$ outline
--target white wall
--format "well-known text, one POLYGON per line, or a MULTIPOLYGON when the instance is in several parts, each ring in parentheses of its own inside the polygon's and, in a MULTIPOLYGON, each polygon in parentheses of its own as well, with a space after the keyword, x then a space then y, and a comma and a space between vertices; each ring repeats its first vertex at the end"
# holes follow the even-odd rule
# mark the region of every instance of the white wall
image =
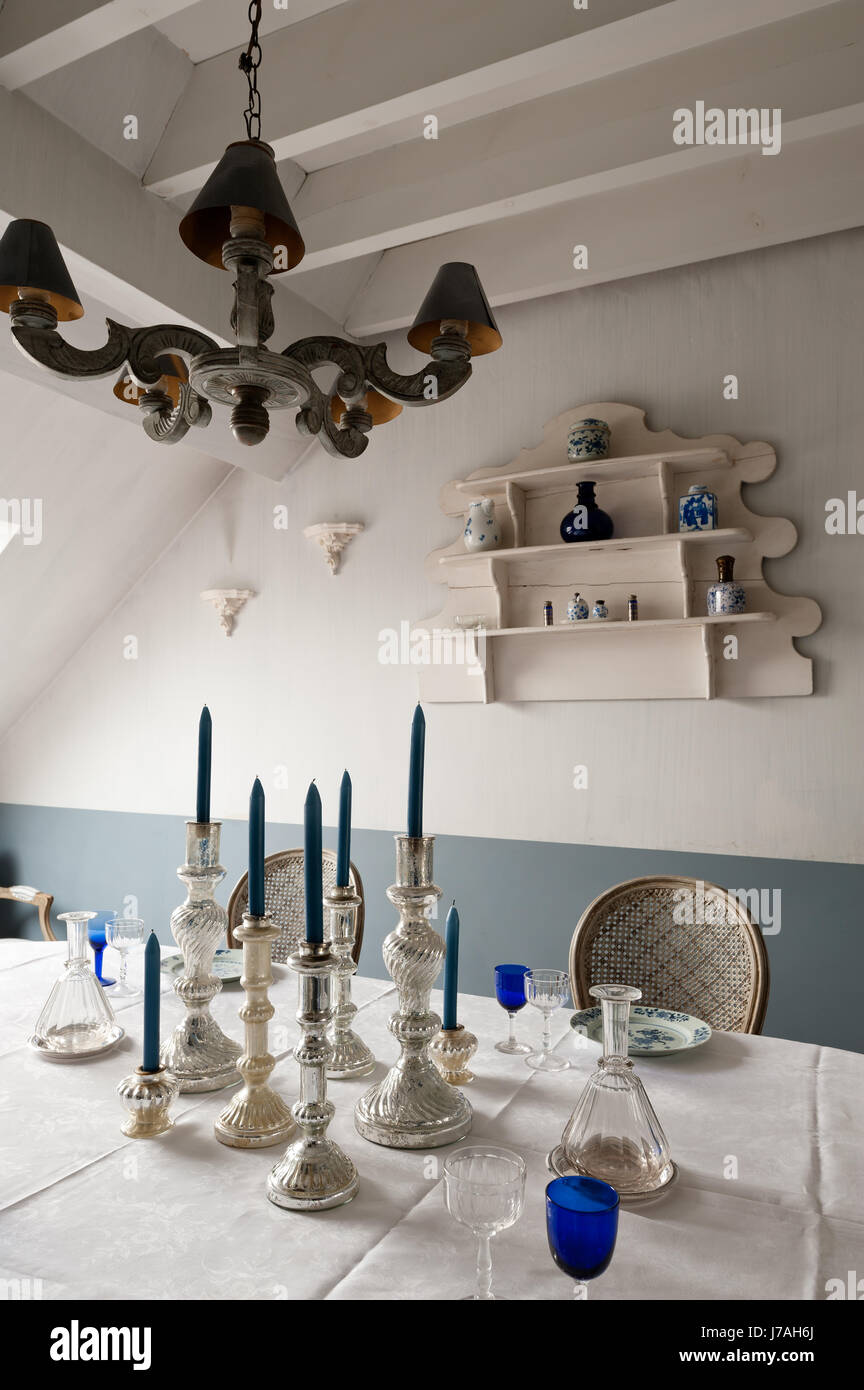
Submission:
MULTIPOLYGON (((503 351, 476 362, 474 380, 452 401, 404 415, 375 433, 365 457, 351 464, 319 454, 282 485, 235 473, 171 549, 7 738, 2 751, 3 801, 188 814, 193 813, 195 729, 200 704, 210 703, 215 726, 214 814, 243 817, 252 777, 263 776, 272 820, 299 821, 306 783, 317 775, 332 823, 338 775, 347 763, 354 777, 356 823, 363 827, 398 829, 404 820, 408 730, 416 688, 414 671, 378 664, 379 631, 438 611, 440 594, 424 579, 423 557, 455 534, 435 501, 443 481, 506 460, 536 440, 546 419, 581 401, 615 399, 647 408, 649 425, 695 436, 717 431, 774 443, 780 460, 773 480, 749 489, 748 506, 792 518, 801 531, 797 550, 765 567, 774 588, 811 595, 823 606, 824 627, 800 647, 814 657, 817 694, 811 698, 723 702, 646 702, 428 707, 427 827, 442 833, 847 861, 862 857, 858 755, 864 675, 860 582, 864 537, 825 535, 825 501, 860 485, 864 410, 864 232, 856 230, 502 309, 503 351), (340 576, 331 579, 318 549, 301 535, 304 525, 328 519, 363 520, 368 528, 348 549, 340 576), (220 584, 259 590, 228 641, 198 591, 220 584), (589 765, 590 790, 573 791, 571 769, 576 762, 589 765), (724 401, 721 382, 728 372, 740 377, 740 400, 724 401), (139 660, 124 661, 121 642, 128 633, 139 637, 139 660), (273 506, 290 508, 289 530, 273 529, 273 506), (289 790, 273 785, 277 766, 288 768, 289 790)), ((400 345, 393 362, 405 368, 414 354, 400 345)), ((210 429, 228 428, 221 412, 210 429)))

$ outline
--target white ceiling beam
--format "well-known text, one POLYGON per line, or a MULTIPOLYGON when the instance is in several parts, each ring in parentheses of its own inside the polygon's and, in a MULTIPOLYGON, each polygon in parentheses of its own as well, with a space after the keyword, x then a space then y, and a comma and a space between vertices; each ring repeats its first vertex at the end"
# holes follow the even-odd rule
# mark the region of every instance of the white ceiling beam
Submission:
POLYGON ((764 157, 757 149, 732 157, 724 146, 686 150, 683 173, 669 160, 667 177, 626 189, 601 192, 580 201, 387 251, 352 308, 346 326, 355 336, 370 337, 406 326, 417 311, 417 287, 429 283, 440 263, 460 259, 476 264, 492 305, 501 305, 830 232, 864 224, 864 104, 788 124, 780 157, 764 157), (573 247, 588 247, 588 268, 573 269, 573 247), (718 160, 703 156, 719 152, 718 160))
MULTIPOLYGON (((604 5, 577 11, 562 0, 532 0, 531 4, 503 7, 499 0, 435 0, 367 0, 320 14, 295 29, 292 25, 270 36, 260 78, 264 99, 264 135, 280 159, 295 159, 308 171, 411 138, 421 139, 423 116, 435 113, 442 124, 470 119, 565 89, 832 4, 833 0, 674 0, 607 0, 604 5)), ((237 86, 236 54, 230 52, 199 65, 168 125, 144 181, 156 194, 171 198, 201 186, 225 145, 238 136, 239 112, 225 96, 237 86)))
POLYGON ((7 0, 0 12, 0 84, 8 90, 19 88, 195 4, 197 0, 37 0, 7 0))
MULTIPOLYGON (((829 51, 819 52, 818 16, 798 24, 795 62, 787 38, 782 45, 784 64, 772 66, 780 47, 776 25, 762 32, 766 67, 754 66, 755 40, 725 44, 722 65, 714 47, 699 56, 667 62, 661 75, 650 69, 565 93, 447 131, 421 151, 404 146, 309 175, 293 203, 308 249, 295 281, 306 272, 429 237, 514 216, 664 175, 687 158, 672 140, 674 109, 692 105, 695 92, 707 107, 781 109, 783 123, 857 102, 864 94, 864 42, 853 41, 864 34, 864 8, 844 5, 848 23, 831 31, 829 51), (741 58, 754 70, 741 77, 741 58), (735 73, 736 80, 718 84, 718 79, 735 73)), ((702 149, 702 157, 718 158, 716 151, 702 149)))

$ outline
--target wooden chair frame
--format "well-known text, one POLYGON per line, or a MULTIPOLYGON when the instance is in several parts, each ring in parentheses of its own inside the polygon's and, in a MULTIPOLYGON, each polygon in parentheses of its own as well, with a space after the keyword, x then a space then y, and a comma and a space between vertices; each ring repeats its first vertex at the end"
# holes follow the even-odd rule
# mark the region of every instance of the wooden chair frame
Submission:
MULTIPOLYGON (((241 922, 243 913, 248 907, 248 873, 244 873, 233 889, 228 906, 228 930, 227 937, 229 947, 238 948, 241 944, 234 935, 234 928, 241 922)), ((349 879, 357 895, 361 900, 356 917, 356 929, 353 959, 358 963, 362 946, 365 917, 365 904, 362 878, 353 862, 350 866, 349 879)), ((272 869, 290 860, 299 861, 302 870, 304 850, 299 848, 276 852, 266 857, 264 862, 265 892, 268 874, 268 865, 272 869)), ((335 864, 337 856, 334 850, 322 849, 322 860, 327 864, 335 864)))
POLYGON ((32 906, 37 909, 39 922, 43 938, 47 941, 57 941, 56 936, 51 925, 50 912, 54 899, 52 895, 25 885, 17 885, 10 887, 0 887, 0 899, 18 901, 32 906))
MULTIPOLYGON (((701 883, 706 899, 725 901, 726 919, 745 943, 748 952, 751 984, 742 1019, 735 1031, 759 1034, 762 1030, 767 1006, 770 982, 768 957, 761 931, 736 896, 715 884, 682 876, 662 875, 636 878, 610 888, 596 898, 583 913, 574 932, 569 952, 569 968, 572 996, 577 1008, 588 1008, 595 1002, 588 992, 590 984, 602 982, 589 976, 590 950, 601 928, 615 911, 623 906, 628 898, 638 899, 639 894, 652 888, 691 889, 695 893, 701 883)), ((634 978, 619 981, 643 988, 644 982, 636 977, 638 970, 634 970, 634 978)), ((646 990, 645 1004, 660 1003, 646 990)), ((677 1007, 667 999, 663 1003, 665 1007, 677 1007)), ((683 1002, 676 1006, 685 1010, 683 1002)), ((695 1006, 689 1011, 699 1013, 695 1006)), ((692 929, 698 931, 700 923, 692 929)), ((709 1016, 705 1021, 713 1023, 709 1016)))

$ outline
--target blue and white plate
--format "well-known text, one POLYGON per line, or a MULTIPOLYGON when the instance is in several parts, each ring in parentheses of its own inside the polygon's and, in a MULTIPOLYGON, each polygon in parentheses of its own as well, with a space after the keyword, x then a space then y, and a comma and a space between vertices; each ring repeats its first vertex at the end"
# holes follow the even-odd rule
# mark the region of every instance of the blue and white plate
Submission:
MULTIPOLYGON (((242 949, 229 949, 223 948, 216 951, 213 966, 213 973, 224 983, 231 983, 239 981, 242 975, 243 954, 242 949)), ((161 962, 161 969, 164 974, 175 975, 181 972, 183 967, 183 955, 179 954, 164 957, 161 962)))
MULTIPOLYGON (((696 1047, 704 1043, 710 1038, 712 1031, 709 1025, 685 1012, 669 1010, 651 1006, 632 1005, 629 1017, 629 1055, 648 1056, 671 1053, 696 1047)), ((599 1006, 578 1011, 572 1015, 570 1022, 573 1029, 587 1036, 589 1040, 602 1043, 602 1012, 599 1006)))

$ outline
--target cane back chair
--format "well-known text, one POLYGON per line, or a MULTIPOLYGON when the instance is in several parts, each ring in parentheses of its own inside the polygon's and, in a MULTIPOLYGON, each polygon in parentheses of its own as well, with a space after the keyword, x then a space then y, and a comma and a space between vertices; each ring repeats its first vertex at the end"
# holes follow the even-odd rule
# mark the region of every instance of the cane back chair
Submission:
POLYGON ((48 941, 56 941, 56 937, 50 919, 50 911, 54 900, 54 896, 25 885, 16 885, 11 887, 0 887, 0 899, 7 899, 25 903, 31 905, 37 909, 39 923, 43 938, 48 941))
POLYGON ((762 935, 736 894, 712 884, 672 875, 636 878, 613 887, 594 900, 583 914, 572 937, 569 965, 572 995, 578 1009, 594 1004, 588 987, 601 983, 622 983, 642 989, 642 1003, 691 1013, 718 1030, 761 1033, 767 1006, 769 983, 768 959, 762 935))
MULTIPOLYGON (((272 942, 272 960, 284 964, 305 935, 304 849, 294 849, 270 854, 264 861, 265 902, 268 915, 280 929, 280 936, 272 942)), ((244 913, 248 910, 248 874, 244 874, 233 889, 228 906, 228 946, 236 949, 241 944, 234 934, 234 928, 240 924, 244 913)), ((355 963, 359 961, 363 935, 365 910, 362 880, 356 867, 350 864, 349 883, 361 901, 357 910, 355 944, 352 952, 355 963)), ((328 849, 322 849, 322 876, 325 895, 335 883, 336 871, 336 852, 328 849)))

